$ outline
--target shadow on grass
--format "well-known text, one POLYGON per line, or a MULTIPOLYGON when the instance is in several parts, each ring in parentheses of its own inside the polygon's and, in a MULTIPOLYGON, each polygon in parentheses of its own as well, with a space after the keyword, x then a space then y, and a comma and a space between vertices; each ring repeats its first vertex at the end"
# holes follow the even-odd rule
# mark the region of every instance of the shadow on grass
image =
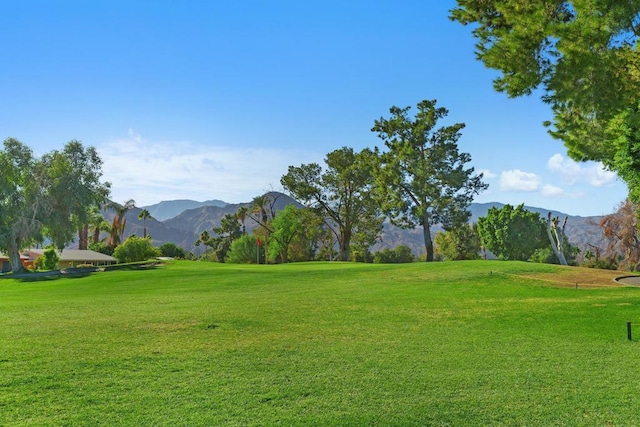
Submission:
POLYGON ((56 270, 41 272, 27 272, 15 274, 8 274, 0 275, 0 279, 14 279, 23 282, 40 282, 58 280, 64 278, 72 279, 85 277, 95 273, 122 270, 128 271, 156 269, 163 264, 158 261, 146 261, 143 262, 120 264, 110 266, 71 268, 63 270, 56 270))

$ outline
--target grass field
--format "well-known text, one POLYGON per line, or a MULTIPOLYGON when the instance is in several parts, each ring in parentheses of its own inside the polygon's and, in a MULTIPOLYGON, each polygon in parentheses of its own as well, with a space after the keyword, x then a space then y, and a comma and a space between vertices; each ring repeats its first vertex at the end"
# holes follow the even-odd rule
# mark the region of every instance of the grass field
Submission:
POLYGON ((228 425, 232 426, 353 425, 454 425, 544 425, 625 426, 640 425, 640 288, 617 286, 611 279, 616 273, 513 262, 477 261, 400 265, 317 263, 263 266, 176 262, 148 270, 112 271, 85 276, 0 280, 0 425, 78 425, 228 425), (627 341, 626 321, 638 322, 637 340, 627 341))

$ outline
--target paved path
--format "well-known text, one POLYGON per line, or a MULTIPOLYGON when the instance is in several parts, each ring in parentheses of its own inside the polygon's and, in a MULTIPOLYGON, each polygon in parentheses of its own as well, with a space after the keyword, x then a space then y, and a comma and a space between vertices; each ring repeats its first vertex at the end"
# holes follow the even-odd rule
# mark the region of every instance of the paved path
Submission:
POLYGON ((640 276, 625 276, 627 277, 622 277, 616 278, 616 281, 623 284, 628 285, 636 286, 640 286, 640 276))

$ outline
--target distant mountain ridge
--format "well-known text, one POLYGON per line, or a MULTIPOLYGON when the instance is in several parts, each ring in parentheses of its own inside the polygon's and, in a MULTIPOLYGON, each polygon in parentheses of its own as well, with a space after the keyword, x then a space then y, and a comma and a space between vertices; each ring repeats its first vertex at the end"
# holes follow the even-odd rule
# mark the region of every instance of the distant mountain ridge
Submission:
MULTIPOLYGON (((165 242, 173 242, 189 251, 195 250, 194 244, 201 232, 205 230, 209 231, 218 226, 222 218, 227 214, 234 214, 242 206, 250 208, 251 202, 231 204, 218 200, 199 202, 191 200, 172 200, 145 207, 154 218, 146 221, 147 232, 153 239, 154 245, 158 246, 165 242), (181 211, 170 217, 166 217, 179 210, 181 211)), ((535 207, 524 206, 526 210, 539 213, 542 218, 546 218, 549 211, 555 217, 568 217, 566 233, 570 242, 584 250, 588 244, 603 246, 603 235, 598 223, 602 216, 585 217, 568 215, 558 211, 535 207)), ((386 222, 380 241, 371 248, 373 252, 386 248, 394 248, 402 244, 407 245, 415 254, 423 254, 424 248, 422 229, 401 229, 386 222)), ((137 218, 141 208, 136 208, 126 214, 127 224, 124 237, 134 234, 140 237, 143 233, 143 222, 137 218)), ((506 204, 495 202, 489 203, 471 203, 470 208, 471 215, 470 222, 476 222, 478 218, 486 216, 488 210, 494 207, 499 209, 506 204)), ((277 197, 273 208, 276 212, 291 204, 302 207, 297 201, 282 193, 272 192, 277 197)), ((250 232, 258 226, 256 221, 247 216, 245 229, 250 232)), ((431 228, 432 238, 442 229, 440 225, 436 225, 431 228)))
POLYGON ((163 221, 175 217, 186 210, 193 209, 204 206, 212 206, 223 207, 227 205, 226 202, 219 200, 211 200, 200 202, 187 199, 180 199, 178 200, 162 201, 156 204, 141 207, 141 209, 147 209, 153 218, 157 219, 159 221, 163 221))

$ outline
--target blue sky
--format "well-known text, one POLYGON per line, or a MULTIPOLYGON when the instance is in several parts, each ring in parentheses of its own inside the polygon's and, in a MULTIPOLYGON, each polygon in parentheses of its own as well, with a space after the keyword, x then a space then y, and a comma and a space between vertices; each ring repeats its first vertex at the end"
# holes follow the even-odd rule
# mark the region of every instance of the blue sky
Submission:
POLYGON ((139 207, 170 199, 219 199, 233 203, 248 201, 267 190, 281 190, 279 181, 289 165, 323 161, 325 154, 346 145, 358 150, 383 144, 370 130, 375 119, 388 115, 389 106, 414 106, 423 99, 436 99, 450 114, 441 124, 466 123, 458 147, 472 156, 471 166, 484 173, 490 188, 475 199, 479 202, 521 203, 585 216, 611 213, 626 196, 626 185, 595 163, 576 163, 568 159, 564 145, 547 134, 542 122, 551 118, 549 108, 536 97, 510 99, 492 90, 493 73, 475 59, 471 30, 447 19, 454 1, 387 0, 369 1, 166 1, 32 1, 0 2, 0 35, 2 41, 0 75, 0 138, 15 137, 41 154, 60 147, 73 138, 96 147, 104 161, 104 178, 112 183, 112 200, 123 202, 133 197, 139 207))

